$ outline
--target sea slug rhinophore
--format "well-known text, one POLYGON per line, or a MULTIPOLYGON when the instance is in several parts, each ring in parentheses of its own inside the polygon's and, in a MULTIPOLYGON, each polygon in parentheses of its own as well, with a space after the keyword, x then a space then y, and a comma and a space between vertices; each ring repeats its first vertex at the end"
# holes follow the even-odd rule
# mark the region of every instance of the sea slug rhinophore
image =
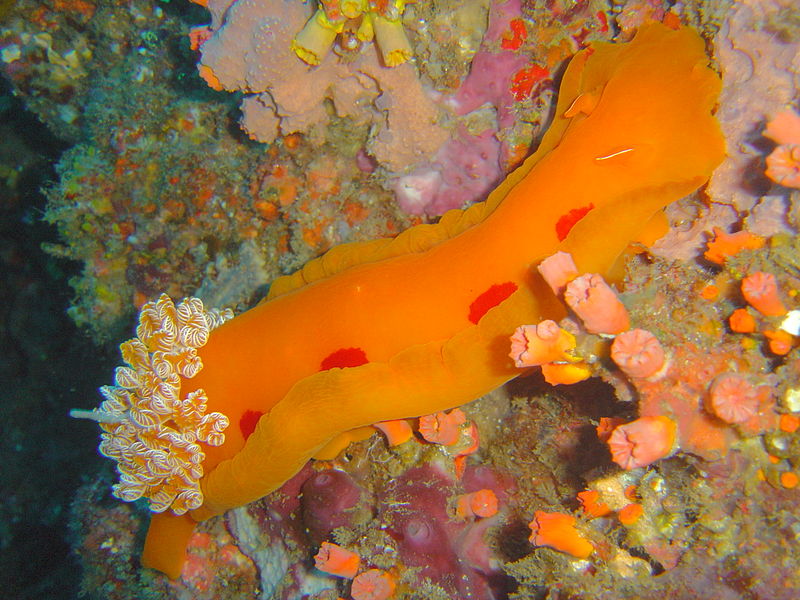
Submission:
POLYGON ((694 31, 653 24, 644 26, 629 44, 597 43, 575 55, 564 74, 554 120, 536 152, 489 196, 488 200, 463 211, 450 211, 435 225, 419 225, 394 238, 339 246, 294 274, 274 281, 267 299, 253 309, 225 322, 190 301, 176 308, 166 296, 149 305, 139 330, 141 342, 124 345, 124 359, 133 366, 117 370, 117 385, 106 389, 107 403, 92 414, 102 423, 105 447, 120 461, 118 494, 125 499, 146 496, 154 509, 142 562, 177 578, 185 556, 185 545, 195 522, 260 498, 279 487, 312 457, 330 455, 341 447, 341 434, 373 423, 430 414, 464 404, 494 389, 520 373, 508 355, 507 339, 519 325, 563 317, 564 309, 534 267, 557 250, 570 253, 580 273, 608 274, 630 242, 664 230, 663 207, 702 186, 724 155, 723 139, 712 112, 720 89, 720 79, 708 68, 703 41, 694 31), (188 489, 181 489, 177 471, 185 475, 188 489))

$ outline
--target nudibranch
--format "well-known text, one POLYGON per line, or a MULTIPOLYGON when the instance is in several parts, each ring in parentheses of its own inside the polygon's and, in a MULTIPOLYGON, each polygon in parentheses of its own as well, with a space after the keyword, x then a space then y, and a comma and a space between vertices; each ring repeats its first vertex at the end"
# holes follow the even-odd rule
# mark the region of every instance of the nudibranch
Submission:
POLYGON ((724 155, 723 139, 713 113, 721 82, 707 64, 703 40, 690 29, 645 25, 628 44, 596 43, 576 55, 565 70, 553 122, 535 153, 480 204, 446 213, 437 224, 416 226, 393 238, 337 246, 294 274, 275 280, 265 301, 238 316, 206 310, 196 298, 175 305, 166 295, 144 306, 135 338, 120 346, 127 366, 116 369, 116 385, 104 388, 105 401, 98 411, 76 411, 99 421, 103 430, 101 452, 117 460, 120 479, 114 493, 124 500, 149 499, 153 513, 142 562, 175 578, 180 574, 187 541, 196 522, 258 499, 279 487, 313 457, 333 456, 352 432, 381 421, 409 418, 449 409, 475 399, 519 375, 508 353, 508 338, 519 325, 563 317, 564 309, 534 267, 557 250, 570 253, 581 273, 608 274, 632 241, 651 239, 666 228, 662 208, 702 186, 724 155))

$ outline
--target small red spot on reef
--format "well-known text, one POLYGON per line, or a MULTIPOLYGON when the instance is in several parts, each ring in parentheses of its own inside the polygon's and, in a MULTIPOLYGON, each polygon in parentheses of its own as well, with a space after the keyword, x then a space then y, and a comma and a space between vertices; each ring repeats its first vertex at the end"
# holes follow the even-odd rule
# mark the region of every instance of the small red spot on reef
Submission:
POLYGON ((468 319, 476 325, 485 313, 505 300, 519 288, 514 282, 505 282, 500 284, 495 284, 489 287, 486 291, 482 293, 470 304, 468 319))
POLYGON ((536 85, 540 82, 549 77, 549 70, 536 64, 520 69, 513 77, 510 90, 516 101, 520 102, 531 96, 536 85))
POLYGON ((253 433, 259 420, 264 413, 260 411, 251 410, 247 410, 241 417, 239 421, 239 428, 245 440, 253 433))
POLYGON ((508 50, 515 50, 519 49, 527 38, 528 35, 524 20, 520 18, 514 18, 509 23, 510 31, 505 32, 501 40, 501 48, 508 50))
POLYGON ((320 367, 321 372, 336 367, 343 368, 360 366, 369 362, 365 352, 359 348, 353 347, 351 348, 341 348, 335 351, 322 360, 320 367))
POLYGON ((573 209, 560 217, 555 226, 557 237, 559 241, 563 241, 567 236, 574 225, 590 212, 595 207, 591 203, 585 206, 573 209))

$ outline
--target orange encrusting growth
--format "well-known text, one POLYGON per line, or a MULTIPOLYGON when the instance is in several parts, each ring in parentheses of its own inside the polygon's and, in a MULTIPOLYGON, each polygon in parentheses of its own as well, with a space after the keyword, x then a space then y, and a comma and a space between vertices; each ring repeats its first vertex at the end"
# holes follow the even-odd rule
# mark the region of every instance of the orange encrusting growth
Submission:
POLYGON ((713 228, 714 238, 707 245, 707 251, 703 254, 707 260, 720 265, 724 264, 727 258, 735 255, 744 250, 756 250, 764 246, 767 240, 748 231, 741 231, 734 233, 728 233, 717 227, 713 228))
MULTIPOLYGON (((208 396, 208 411, 222 411, 231 421, 224 445, 204 448, 203 506, 190 513, 197 521, 252 501, 276 489, 337 436, 349 430, 382 421, 408 418, 438 412, 469 402, 519 375, 504 346, 517 325, 562 317, 565 311, 534 268, 539 261, 561 249, 571 254, 580 272, 607 274, 627 246, 667 204, 697 189, 709 176, 724 154, 723 139, 711 113, 721 84, 708 66, 702 39, 689 29, 671 30, 657 23, 642 28, 633 41, 626 44, 597 44, 577 54, 564 74, 556 115, 538 150, 482 203, 463 211, 449 211, 438 224, 413 227, 395 238, 338 246, 293 275, 275 280, 266 302, 215 329, 207 344, 198 351, 204 366, 196 377, 182 381, 185 391, 202 388, 208 396), (369 362, 350 367, 319 370, 325 358, 345 349, 355 349, 369 362), (562 242, 556 226, 564 216, 586 205, 589 197, 593 207, 573 225, 562 242), (585 94, 597 99, 586 110, 565 118, 565 110, 585 94), (247 440, 238 426, 245 414, 263 413, 247 440), (491 301, 470 312, 476 300, 491 301)), ((174 555, 174 545, 161 552, 150 543, 143 562, 176 577, 183 557, 174 555)), ((164 519, 154 520, 150 535, 157 536, 164 519)))

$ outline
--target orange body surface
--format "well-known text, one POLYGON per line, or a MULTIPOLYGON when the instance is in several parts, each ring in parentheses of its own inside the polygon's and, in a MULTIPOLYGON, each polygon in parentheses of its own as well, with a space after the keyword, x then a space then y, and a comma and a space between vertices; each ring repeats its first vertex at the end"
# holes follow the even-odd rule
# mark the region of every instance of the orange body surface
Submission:
POLYGON ((630 243, 664 231, 663 207, 702 186, 724 155, 723 137, 712 114, 721 82, 708 67, 702 39, 693 31, 654 24, 643 27, 632 42, 621 44, 598 43, 574 56, 564 75, 554 119, 538 150, 481 204, 444 215, 438 224, 416 226, 393 239, 339 246, 291 276, 278 279, 263 303, 214 329, 198 353, 204 367, 192 378, 181 378, 182 394, 202 389, 208 399, 208 410, 224 414, 230 422, 222 445, 203 447, 202 506, 180 517, 164 511, 151 521, 143 563, 178 577, 192 523, 255 500, 278 488, 311 458, 336 449, 338 436, 375 422, 415 417, 462 405, 498 387, 520 373, 509 357, 509 337, 519 325, 562 317, 565 311, 534 268, 539 261, 559 250, 570 252, 580 272, 608 274, 630 243))

